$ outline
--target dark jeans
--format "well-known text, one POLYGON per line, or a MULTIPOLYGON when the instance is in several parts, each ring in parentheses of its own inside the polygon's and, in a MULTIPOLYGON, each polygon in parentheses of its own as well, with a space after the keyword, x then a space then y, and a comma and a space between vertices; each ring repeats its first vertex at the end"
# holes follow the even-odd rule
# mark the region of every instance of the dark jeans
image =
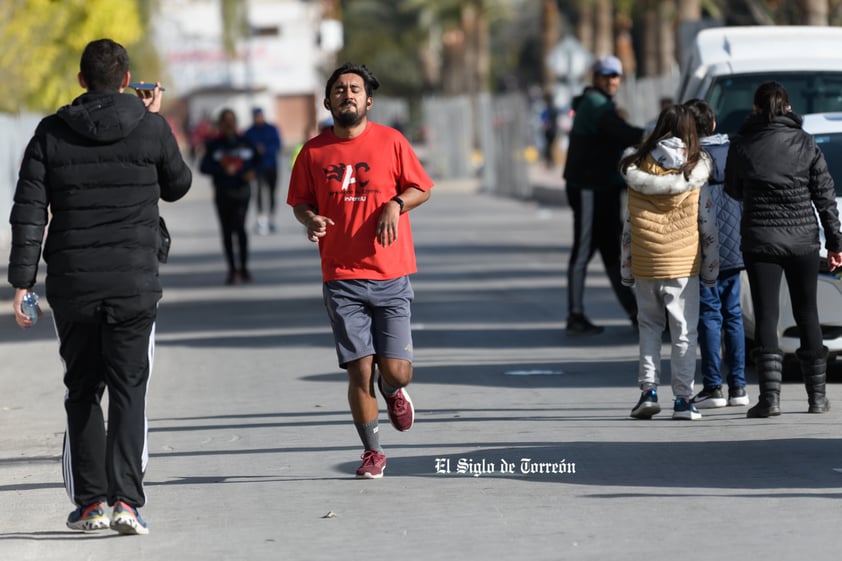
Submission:
POLYGON ((818 250, 805 255, 780 257, 752 254, 744 254, 744 261, 750 284, 755 317, 755 342, 759 348, 770 350, 779 349, 779 335, 777 330, 779 317, 779 294, 782 275, 786 276, 794 318, 798 327, 801 349, 806 352, 822 353, 823 341, 817 310, 817 288, 819 264, 818 250))
POLYGON ((715 287, 700 286, 700 309, 698 335, 704 388, 709 389, 722 385, 721 367, 723 363, 727 370, 727 383, 730 388, 744 387, 746 384, 744 372, 745 362, 745 342, 740 301, 740 270, 733 270, 720 275, 715 287), (724 345, 724 352, 720 359, 720 352, 724 345))

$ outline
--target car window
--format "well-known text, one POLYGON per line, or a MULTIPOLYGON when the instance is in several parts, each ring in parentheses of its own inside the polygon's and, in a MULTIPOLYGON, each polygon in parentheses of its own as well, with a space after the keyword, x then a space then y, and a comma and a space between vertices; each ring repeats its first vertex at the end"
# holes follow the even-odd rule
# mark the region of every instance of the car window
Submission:
POLYGON ((822 133, 813 135, 817 144, 822 151, 828 166, 829 171, 833 179, 837 197, 842 197, 842 133, 822 133))
POLYGON ((789 94, 793 111, 799 114, 842 111, 842 72, 821 72, 801 73, 765 73, 722 76, 715 80, 711 88, 707 99, 717 115, 717 132, 730 134, 736 132, 752 108, 754 91, 762 83, 769 80, 776 80, 784 86, 789 94))

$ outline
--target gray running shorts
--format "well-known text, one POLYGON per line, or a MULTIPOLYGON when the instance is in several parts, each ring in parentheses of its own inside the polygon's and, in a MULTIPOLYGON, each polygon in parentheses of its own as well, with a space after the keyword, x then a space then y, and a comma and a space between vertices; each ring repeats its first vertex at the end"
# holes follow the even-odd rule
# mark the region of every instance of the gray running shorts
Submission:
POLYGON ((324 301, 332 327, 340 368, 346 368, 349 362, 368 356, 376 356, 413 361, 413 348, 410 321, 410 306, 414 296, 408 275, 391 280, 346 280, 328 281, 323 284, 324 301))

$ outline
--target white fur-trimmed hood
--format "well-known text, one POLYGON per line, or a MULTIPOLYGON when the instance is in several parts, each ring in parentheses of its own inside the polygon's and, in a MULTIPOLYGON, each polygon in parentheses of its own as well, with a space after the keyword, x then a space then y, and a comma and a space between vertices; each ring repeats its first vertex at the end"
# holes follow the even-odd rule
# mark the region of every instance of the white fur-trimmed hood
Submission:
POLYGON ((703 151, 696 165, 687 180, 682 173, 670 173, 662 175, 651 174, 641 170, 635 165, 630 165, 623 174, 626 182, 630 188, 644 195, 675 195, 701 188, 708 181, 711 171, 711 162, 709 156, 703 151))

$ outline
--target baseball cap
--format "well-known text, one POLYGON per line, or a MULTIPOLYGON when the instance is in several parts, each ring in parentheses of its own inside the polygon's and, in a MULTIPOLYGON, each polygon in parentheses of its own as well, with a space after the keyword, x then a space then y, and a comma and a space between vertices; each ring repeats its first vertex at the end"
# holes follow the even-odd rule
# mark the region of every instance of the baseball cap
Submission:
POLYGON ((622 67, 622 63, 616 56, 607 55, 597 59, 593 66, 593 73, 601 75, 608 75, 615 74, 621 76, 623 75, 622 67))

